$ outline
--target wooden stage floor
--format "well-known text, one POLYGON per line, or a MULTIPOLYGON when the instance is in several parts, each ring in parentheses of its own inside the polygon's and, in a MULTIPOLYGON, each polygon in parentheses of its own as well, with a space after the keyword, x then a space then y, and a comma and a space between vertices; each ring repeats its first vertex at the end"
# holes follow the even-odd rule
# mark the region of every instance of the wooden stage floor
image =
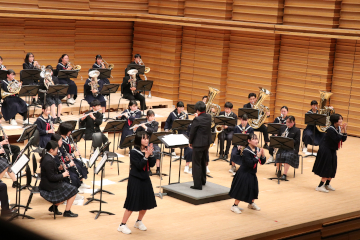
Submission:
MULTIPOLYGON (((252 239, 252 235, 277 231, 288 227, 305 224, 311 221, 322 221, 327 218, 355 212, 359 215, 360 207, 360 192, 358 188, 359 184, 357 178, 360 174, 358 154, 359 152, 360 138, 349 137, 338 152, 338 172, 331 185, 336 188, 335 192, 321 193, 314 190, 321 179, 311 172, 315 158, 304 158, 304 173, 300 175, 300 169, 296 171, 296 178, 293 178, 292 167, 289 172, 288 182, 282 182, 279 186, 275 180, 271 181, 266 178, 275 176, 275 169, 273 165, 259 166, 257 175, 259 180, 259 199, 255 201, 262 211, 254 211, 246 208, 247 204, 242 202, 238 205, 245 209, 242 214, 235 214, 229 210, 234 200, 227 200, 195 206, 191 204, 166 196, 162 199, 156 198, 158 207, 147 212, 143 221, 149 230, 145 232, 132 228, 137 218, 137 213, 133 213, 129 220, 128 225, 133 232, 130 237, 116 231, 124 212, 123 206, 126 195, 127 182, 118 183, 120 179, 128 176, 129 159, 127 155, 122 160, 126 163, 120 164, 120 176, 117 175, 116 165, 111 166, 107 163, 105 178, 116 183, 103 188, 112 192, 116 195, 103 194, 103 199, 109 204, 103 204, 102 209, 117 214, 113 216, 101 215, 98 220, 94 220, 95 214, 88 212, 99 208, 99 203, 91 203, 86 206, 73 206, 72 211, 79 214, 78 218, 71 219, 59 217, 55 220, 48 211, 50 204, 38 195, 34 195, 31 205, 33 209, 26 212, 36 220, 17 219, 12 222, 45 235, 52 239, 125 239, 158 239, 162 238, 171 239, 230 239, 247 238, 252 239)), ((209 167, 214 178, 208 178, 208 181, 225 186, 230 187, 232 179, 228 163, 221 161, 211 161, 209 167)), ((12 204, 15 200, 15 192, 11 185, 11 180, 3 178, 3 181, 8 184, 9 195, 12 204)), ((191 175, 182 173, 186 162, 182 160, 181 173, 181 182, 192 181, 191 175)), ((177 181, 179 161, 173 165, 172 181, 177 181)), ((152 176, 151 180, 154 187, 154 192, 158 192, 159 176, 152 176)), ((169 157, 164 158, 164 172, 168 174, 169 164, 169 157)), ((22 203, 25 204, 29 195, 26 189, 22 194, 22 203)), ((210 150, 210 160, 215 158, 216 146, 210 150)), ((78 144, 84 156, 84 141, 78 144)), ((164 177, 163 185, 168 183, 168 177, 164 177)), ((91 177, 84 182, 91 185, 91 177)), ((64 211, 65 206, 61 205, 59 211, 64 211)), ((86 198, 91 194, 83 194, 86 198)), ((118 153, 123 154, 123 149, 118 153)))

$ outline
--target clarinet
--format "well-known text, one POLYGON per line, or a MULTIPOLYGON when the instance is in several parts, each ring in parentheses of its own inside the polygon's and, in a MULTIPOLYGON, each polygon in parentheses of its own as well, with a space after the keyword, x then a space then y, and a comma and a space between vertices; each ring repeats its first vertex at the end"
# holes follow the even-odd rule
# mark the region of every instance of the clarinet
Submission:
MULTIPOLYGON (((79 178, 82 178, 82 176, 78 170, 78 169, 75 163, 74 162, 74 166, 73 166, 75 169, 77 173, 79 178)), ((64 146, 62 146, 64 150, 66 155, 69 159, 71 162, 71 156, 66 150, 64 146)))
POLYGON ((84 167, 86 167, 86 166, 83 161, 81 156, 80 151, 78 151, 77 145, 73 139, 73 138, 70 134, 70 138, 74 146, 76 152, 77 151, 79 153, 79 157, 81 161, 82 162, 84 167))
MULTIPOLYGON (((1 124, 0 122, 0 127, 3 134, 4 140, 7 139, 8 139, 8 137, 5 132, 2 125, 1 124)), ((9 160, 12 154, 13 156, 11 149, 10 145, 11 144, 7 143, 9 151, 9 157, 8 155, 9 160)))
MULTIPOLYGON (((66 167, 64 160, 60 158, 60 164, 63 168, 65 172, 67 168, 66 167)), ((69 181, 70 185, 72 182, 70 176, 71 175, 68 176, 69 181)))

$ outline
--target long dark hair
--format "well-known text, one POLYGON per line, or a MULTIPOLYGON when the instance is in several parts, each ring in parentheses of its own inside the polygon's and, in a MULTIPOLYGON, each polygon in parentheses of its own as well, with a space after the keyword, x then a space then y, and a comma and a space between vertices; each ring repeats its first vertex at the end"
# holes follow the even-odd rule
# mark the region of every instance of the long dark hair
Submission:
MULTIPOLYGON (((27 52, 25 59, 24 58, 25 63, 29 64, 27 63, 29 63, 29 59, 30 55, 34 55, 33 56, 35 55, 33 53, 29 52, 28 54, 27 52)), ((34 57, 34 61, 35 61, 35 57, 34 57)))
POLYGON ((42 153, 42 157, 40 161, 40 164, 45 156, 46 152, 49 152, 50 150, 51 149, 56 150, 54 149, 58 148, 58 143, 52 140, 51 140, 45 145, 47 146, 43 149, 42 153))
POLYGON ((333 114, 330 116, 330 121, 332 126, 333 125, 339 121, 339 120, 343 118, 342 115, 338 114, 333 114))
POLYGON ((128 108, 130 111, 130 107, 134 105, 138 106, 137 102, 135 101, 137 100, 130 100, 129 103, 128 108))
POLYGON ((64 54, 59 58, 58 63, 61 63, 64 57, 69 55, 66 54, 64 54))
POLYGON ((258 139, 256 134, 252 133, 250 133, 247 138, 247 140, 246 147, 250 145, 249 144, 248 140, 257 139, 258 139))
POLYGON ((96 55, 95 59, 95 63, 97 63, 97 59, 102 59, 102 57, 99 53, 98 55, 96 55))
POLYGON ((65 135, 69 134, 67 133, 72 131, 72 125, 69 123, 63 122, 65 123, 61 123, 60 125, 57 133, 59 133, 61 135, 67 136, 65 135))
POLYGON ((141 148, 141 142, 142 138, 146 138, 144 137, 148 138, 150 137, 149 133, 145 131, 140 131, 136 133, 134 141, 134 146, 138 148, 141 148))

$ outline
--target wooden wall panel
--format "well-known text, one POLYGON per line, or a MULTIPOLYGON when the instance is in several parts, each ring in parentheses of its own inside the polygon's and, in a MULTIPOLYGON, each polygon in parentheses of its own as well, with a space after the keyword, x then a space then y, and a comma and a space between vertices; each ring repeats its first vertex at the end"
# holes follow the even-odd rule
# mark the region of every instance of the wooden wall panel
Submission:
POLYGON ((54 9, 63 9, 76 10, 89 11, 89 0, 60 0, 62 1, 54 0, 38 0, 38 4, 39 8, 54 9))
POLYGON ((176 16, 184 16, 184 10, 185 0, 149 0, 148 6, 149 4, 148 10, 149 14, 158 14, 176 16))
POLYGON ((233 11, 232 20, 242 21, 255 22, 260 22, 267 23, 278 24, 282 23, 283 10, 284 6, 284 0, 254 0, 250 1, 246 0, 234 0, 233 5, 233 11))
POLYGON ((228 67, 227 80, 226 101, 231 101, 234 105, 234 109, 238 109, 248 102, 248 95, 251 91, 258 95, 259 91, 258 87, 264 87, 272 93, 263 104, 269 107, 271 112, 271 118, 268 119, 271 123, 273 118, 276 92, 276 84, 278 65, 280 42, 280 36, 273 34, 257 34, 232 31, 231 35, 230 44, 229 62, 228 67))
POLYGON ((281 115, 279 109, 284 105, 288 106, 290 115, 295 115, 298 127, 304 127, 304 115, 310 108, 310 103, 313 99, 319 101, 319 90, 327 91, 331 91, 331 82, 336 40, 332 39, 325 39, 285 36, 281 36, 281 42, 279 64, 279 68, 277 84, 275 108, 275 116, 281 115))
POLYGON ((90 9, 91 11, 112 12, 116 12, 137 13, 148 13, 148 0, 89 0, 90 4, 90 9))
POLYGON ((22 0, 0 0, 0 7, 20 8, 38 8, 38 0, 26 0, 28 1, 22 0))
POLYGON ((185 5, 184 16, 187 17, 203 18, 223 20, 230 20, 232 17, 232 10, 233 0, 185 0, 185 5))
POLYGON ((341 5, 341 0, 333 0, 329 1, 319 0, 285 0, 283 24, 293 25, 308 26, 314 27, 337 28, 339 24, 340 11, 341 5))
POLYGON ((208 95, 208 86, 212 86, 220 91, 213 102, 222 106, 225 104, 227 69, 230 37, 230 31, 224 31, 204 29, 198 28, 184 27, 183 32, 183 38, 181 60, 180 81, 179 100, 186 102, 184 103, 195 103, 203 98, 203 96, 208 95))
POLYGON ((340 23, 339 28, 341 28, 360 29, 360 1, 356 0, 342 0, 341 10, 340 19, 340 23))
POLYGON ((152 95, 169 99, 171 99, 176 102, 179 96, 180 59, 181 55, 182 27, 180 26, 174 26, 158 24, 135 23, 134 27, 133 50, 133 55, 137 53, 141 54, 143 61, 147 67, 150 67, 151 71, 146 75, 149 80, 153 80, 154 82, 152 90, 152 95))

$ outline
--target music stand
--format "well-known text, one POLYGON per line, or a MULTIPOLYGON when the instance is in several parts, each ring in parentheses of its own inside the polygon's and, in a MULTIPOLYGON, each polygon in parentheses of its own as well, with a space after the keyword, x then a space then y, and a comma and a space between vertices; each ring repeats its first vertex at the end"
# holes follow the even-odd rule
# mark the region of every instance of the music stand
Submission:
POLYGON ((326 115, 311 113, 306 113, 305 116, 305 124, 312 125, 313 125, 313 135, 312 146, 312 150, 311 154, 304 156, 304 158, 310 157, 314 156, 315 158, 316 156, 313 151, 315 138, 315 130, 317 125, 320 126, 326 126, 326 115))
MULTIPOLYGON (((215 116, 214 118, 215 126, 218 125, 237 126, 237 119, 231 117, 221 116, 215 116)), ((221 159, 219 155, 219 158, 214 159, 211 161, 223 160, 227 162, 229 162, 229 160, 222 158, 221 159)), ((219 134, 221 134, 220 132, 219 134)))
POLYGON ((188 115, 194 115, 196 112, 195 108, 195 104, 187 104, 187 111, 188 115))
POLYGON ((25 140, 29 140, 34 134, 37 128, 37 125, 34 124, 29 126, 24 129, 21 135, 17 141, 18 142, 24 142, 25 140))
MULTIPOLYGON (((285 137, 277 136, 271 136, 270 139, 270 146, 273 148, 278 148, 279 150, 293 150, 294 148, 294 139, 285 137)), ((283 163, 279 162, 280 166, 280 168, 276 178, 269 178, 269 180, 277 179, 278 180, 278 184, 280 184, 280 180, 287 181, 289 180, 285 179, 280 179, 281 175, 282 168, 282 164, 283 163)), ((281 158, 281 151, 280 152, 280 160, 281 158)))
POLYGON ((25 69, 20 71, 20 81, 24 82, 25 81, 31 81, 35 83, 38 83, 38 80, 41 79, 40 72, 41 74, 41 70, 39 69, 25 69))
MULTIPOLYGON (((50 85, 46 94, 51 95, 55 95, 58 100, 59 98, 59 96, 63 96, 64 94, 66 96, 68 91, 69 85, 65 84, 60 84, 56 85, 50 85)), ((56 115, 58 114, 58 104, 56 100, 56 106, 57 110, 56 115)), ((44 101, 46 101, 46 96, 45 94, 44 101)))
POLYGON ((71 131, 72 133, 74 131, 78 122, 76 121, 78 120, 69 120, 61 123, 66 123, 72 126, 71 131))
MULTIPOLYGON (((22 86, 20 91, 19 93, 19 97, 20 97, 24 96, 25 98, 29 97, 30 98, 37 95, 39 90, 39 86, 37 85, 26 85, 22 86)), ((26 126, 31 125, 29 121, 29 107, 32 106, 38 106, 35 104, 27 104, 27 121, 29 122, 23 125, 26 126)))
POLYGON ((134 69, 138 70, 138 74, 139 74, 143 75, 145 72, 145 65, 140 65, 131 63, 129 64, 128 65, 126 70, 126 74, 129 70, 134 69))
POLYGON ((70 135, 74 141, 74 142, 78 143, 77 142, 81 141, 83 135, 86 129, 87 128, 80 128, 82 129, 72 130, 72 133, 70 135))
MULTIPOLYGON (((176 131, 179 133, 186 131, 187 131, 188 127, 191 123, 194 120, 184 119, 175 119, 172 126, 172 130, 173 132, 176 131)), ((179 160, 181 161, 181 157, 172 161, 175 162, 179 160)), ((170 154, 171 156, 171 153, 170 154)))
POLYGON ((97 175, 101 170, 101 175, 100 192, 100 199, 99 204, 100 202, 100 206, 99 210, 93 210, 89 212, 94 213, 98 212, 95 218, 95 220, 99 217, 101 213, 104 213, 110 215, 115 215, 115 214, 110 212, 104 211, 102 211, 102 195, 103 189, 102 191, 103 182, 104 168, 107 160, 107 156, 105 153, 104 155, 100 162, 98 166, 94 166, 94 170, 97 175))
MULTIPOLYGON (((249 134, 235 133, 234 132, 232 140, 233 144, 234 145, 238 146, 242 146, 245 147, 247 145, 248 141, 247 139, 249 134)), ((236 161, 236 158, 234 162, 239 165, 241 165, 242 164, 241 159, 241 155, 240 157, 240 161, 236 161)))
POLYGON ((58 78, 77 78, 78 76, 79 70, 62 70, 58 71, 58 78))
MULTIPOLYGON (((153 81, 149 80, 140 80, 142 81, 138 81, 136 87, 136 91, 139 92, 143 92, 145 97, 146 95, 146 91, 151 91, 153 85, 153 81)), ((143 109, 143 113, 144 115, 144 111, 143 109)))
POLYGON ((258 109, 244 108, 239 108, 238 111, 238 117, 240 117, 245 114, 247 114, 248 118, 251 119, 258 119, 259 115, 259 111, 258 109))
POLYGON ((113 119, 109 117, 110 110, 111 94, 112 93, 116 93, 120 85, 121 84, 104 84, 101 91, 100 92, 101 95, 109 95, 108 104, 108 117, 106 118, 104 118, 104 122, 105 122, 110 119, 113 119))
POLYGON ((271 134, 278 134, 281 127, 282 126, 284 126, 284 124, 278 123, 268 123, 268 133, 271 134))
POLYGON ((100 79, 106 78, 110 78, 111 76, 111 69, 103 68, 93 68, 88 70, 90 71, 88 72, 95 70, 99 71, 100 73, 101 74, 97 77, 100 79))
POLYGON ((126 122, 126 120, 112 120, 114 121, 107 122, 107 123, 103 131, 103 133, 106 132, 112 132, 114 136, 113 139, 113 152, 115 152, 115 134, 116 132, 120 132, 122 131, 124 126, 126 122))
POLYGON ((0 79, 2 80, 7 79, 8 70, 0 70, 0 79))
MULTIPOLYGON (((123 142, 120 146, 120 148, 123 148, 132 147, 134 143, 135 135, 135 134, 131 135, 126 136, 126 137, 123 142)), ((127 177, 123 179, 118 182, 124 182, 122 181, 128 180, 129 177, 127 177)), ((129 174, 130 172, 131 164, 129 161, 129 174)))

